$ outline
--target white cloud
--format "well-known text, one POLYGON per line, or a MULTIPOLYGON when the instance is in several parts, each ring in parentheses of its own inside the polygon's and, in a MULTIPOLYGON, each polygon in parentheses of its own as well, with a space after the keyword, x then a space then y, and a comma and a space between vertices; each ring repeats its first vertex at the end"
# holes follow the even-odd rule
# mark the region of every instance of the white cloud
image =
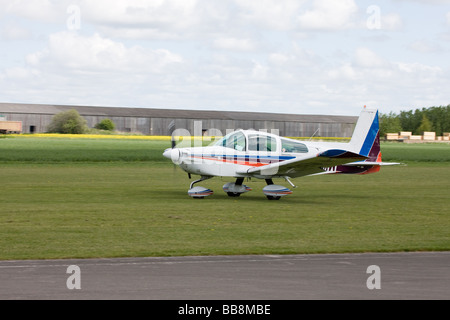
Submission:
POLYGON ((98 33, 91 36, 84 36, 71 32, 59 32, 61 33, 52 34, 49 38, 48 48, 39 52, 27 55, 27 62, 34 67, 38 67, 43 64, 52 66, 56 68, 62 67, 80 71, 83 70, 109 72, 128 72, 132 71, 137 73, 148 72, 160 73, 173 63, 181 63, 183 58, 164 49, 149 50, 139 46, 127 47, 122 43, 114 41, 110 39, 101 37, 98 33))
POLYGON ((450 0, 397 0, 395 1, 404 2, 415 2, 424 4, 429 5, 435 5, 446 4, 450 4, 450 0))
MULTIPOLYGON (((352 62, 345 61, 324 72, 323 82, 337 101, 347 101, 348 105, 353 105, 357 102, 362 105, 368 105, 379 108, 386 112, 386 110, 397 112, 406 108, 426 107, 435 105, 448 104, 450 96, 446 93, 444 88, 450 85, 450 79, 443 68, 437 65, 421 63, 389 60, 368 48, 362 47, 355 49, 352 62)), ((328 95, 324 95, 323 100, 333 103, 328 95)))
POLYGON ((351 80, 352 81, 358 80, 359 76, 359 75, 356 69, 349 63, 345 63, 337 67, 331 69, 326 72, 329 81, 330 80, 334 81, 338 80, 345 81, 351 80))
POLYGON ((443 73, 443 70, 439 67, 426 65, 414 62, 415 63, 406 63, 401 62, 397 63, 398 70, 402 72, 403 73, 419 75, 422 79, 422 81, 429 81, 429 79, 436 77, 443 73))
POLYGON ((215 48, 236 51, 250 51, 255 50, 257 46, 255 42, 251 39, 241 39, 229 37, 225 38, 219 38, 213 41, 213 45, 215 48))
POLYGON ((309 10, 299 16, 298 21, 301 28, 317 30, 328 30, 345 29, 354 25, 354 17, 358 10, 357 6, 353 0, 342 0, 338 1, 330 0, 314 0, 311 11, 309 10))
POLYGON ((140 27, 116 26, 112 27, 107 25, 101 25, 98 29, 101 33, 103 35, 110 38, 121 39, 146 40, 174 40, 179 39, 179 34, 171 31, 162 29, 154 28, 140 27))
POLYGON ((250 0, 236 0, 235 3, 238 8, 238 16, 242 21, 243 23, 251 25, 256 25, 276 30, 288 30, 295 27, 295 23, 294 19, 295 15, 306 1, 307 0, 262 0, 258 1, 250 0))
POLYGON ((184 76, 185 61, 181 56, 166 49, 151 49, 138 45, 132 46, 103 37, 98 34, 87 36, 71 32, 59 32, 49 36, 46 47, 26 56, 26 64, 22 66, 4 67, 0 71, 1 100, 15 102, 48 103, 117 106, 168 106, 184 105, 176 94, 179 82, 184 76), (148 100, 151 95, 152 99, 148 100))
POLYGON ((106 35, 134 39, 198 39, 210 41, 220 38, 214 45, 228 44, 222 42, 227 38, 243 39, 263 30, 287 31, 296 27, 295 16, 307 0, 265 0, 259 1, 245 0, 204 1, 190 0, 186 1, 180 0, 133 0, 129 1, 121 0, 116 1, 100 0, 93 1, 83 0, 81 5, 83 18, 99 26, 106 35))
POLYGON ((384 30, 391 30, 389 31, 397 30, 401 29, 403 26, 403 22, 401 16, 395 13, 390 13, 388 14, 382 14, 381 17, 381 28, 384 30))
POLYGON ((368 68, 380 68, 388 66, 388 62, 384 59, 371 50, 367 48, 361 47, 362 48, 357 48, 355 54, 355 65, 359 67, 368 68))
POLYGON ((260 63, 256 62, 255 61, 252 71, 252 78, 253 78, 257 81, 264 81, 268 80, 268 67, 260 63))
POLYGON ((181 33, 185 33, 199 24, 199 12, 197 9, 197 0, 119 0, 115 1, 101 0, 92 1, 86 0, 82 0, 80 5, 82 14, 84 19, 102 27, 110 35, 135 38, 170 38, 179 37, 181 33))
POLYGON ((309 69, 315 66, 320 66, 323 62, 319 56, 313 51, 302 48, 295 44, 293 44, 292 49, 287 52, 274 52, 269 55, 268 59, 268 63, 275 69, 280 70, 284 69, 292 73, 300 72, 302 75, 305 69, 305 68, 309 69))
MULTIPOLYGON (((70 103, 92 105, 137 106, 177 108, 239 110, 313 113, 357 114, 362 105, 372 103, 376 106, 409 105, 420 100, 435 105, 448 100, 450 83, 444 55, 432 54, 437 33, 436 24, 424 25, 420 36, 411 32, 411 25, 402 22, 422 15, 417 11, 399 11, 398 4, 385 3, 380 7, 380 30, 399 30, 403 32, 387 32, 367 31, 367 14, 364 7, 358 8, 355 0, 224 0, 220 1, 180 0, 60 0, 0 0, 1 16, 7 18, 0 23, 0 40, 2 44, 0 76, 1 101, 14 101, 23 97, 34 103, 70 103), (81 28, 74 32, 64 32, 69 15, 67 9, 72 4, 80 7, 81 28), (5 41, 9 39, 26 39, 32 33, 32 41, 5 41), (374 37, 383 37, 383 41, 373 42, 374 37), (422 52, 413 55, 408 49, 422 52), (428 39, 427 34, 436 36, 428 39)), ((435 7, 437 20, 445 18, 450 26, 450 13, 435 7)), ((442 52, 448 49, 444 42, 439 44, 442 52)), ((418 4, 419 9, 429 6, 418 4)))
POLYGON ((13 68, 8 68, 4 70, 4 72, 3 76, 9 80, 18 81, 27 80, 38 75, 38 71, 34 69, 27 68, 21 67, 11 67, 13 68))
POLYGON ((158 25, 182 27, 191 24, 193 19, 195 19, 195 11, 197 0, 117 0, 115 1, 101 0, 92 1, 88 0, 81 0, 80 5, 83 12, 86 12, 87 18, 103 23, 130 25, 149 25, 158 26, 158 25))
POLYGON ((67 17, 67 8, 71 2, 70 0, 35 0, 31 1, 27 0, 17 0, 11 1, 5 0, 0 2, 0 6, 3 12, 14 15, 22 17, 29 19, 47 22, 64 21, 67 17))
POLYGON ((31 38, 32 37, 32 33, 30 30, 19 25, 10 23, 10 24, 5 25, 0 31, 0 35, 2 39, 9 40, 26 40, 31 38))
POLYGON ((421 53, 435 53, 440 52, 444 49, 440 45, 429 40, 425 39, 426 40, 417 40, 411 43, 408 47, 412 50, 421 53))

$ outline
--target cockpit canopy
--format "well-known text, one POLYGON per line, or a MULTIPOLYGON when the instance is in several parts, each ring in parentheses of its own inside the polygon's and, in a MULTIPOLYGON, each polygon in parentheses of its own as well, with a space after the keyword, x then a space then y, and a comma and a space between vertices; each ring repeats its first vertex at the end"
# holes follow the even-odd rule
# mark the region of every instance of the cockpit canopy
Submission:
POLYGON ((218 146, 222 146, 228 148, 234 149, 238 151, 246 151, 246 138, 244 134, 240 131, 236 131, 229 134, 224 137, 218 141, 213 145, 218 146))
POLYGON ((274 137, 257 133, 253 133, 248 135, 248 151, 253 151, 272 152, 276 152, 277 150, 277 141, 274 137))
POLYGON ((290 139, 283 138, 255 131, 247 131, 245 135, 243 131, 236 131, 227 135, 212 145, 216 146, 220 146, 233 149, 239 151, 273 152, 290 153, 308 153, 308 147, 303 143, 290 139))

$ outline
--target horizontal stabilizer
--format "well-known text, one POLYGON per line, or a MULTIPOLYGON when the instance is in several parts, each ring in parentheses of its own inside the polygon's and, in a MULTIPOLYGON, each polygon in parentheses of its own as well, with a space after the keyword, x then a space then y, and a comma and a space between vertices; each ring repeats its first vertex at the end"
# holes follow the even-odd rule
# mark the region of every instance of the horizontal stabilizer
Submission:
POLYGON ((355 159, 367 159, 367 157, 345 150, 335 149, 331 149, 326 151, 318 155, 321 157, 323 157, 344 159, 348 158, 355 159))

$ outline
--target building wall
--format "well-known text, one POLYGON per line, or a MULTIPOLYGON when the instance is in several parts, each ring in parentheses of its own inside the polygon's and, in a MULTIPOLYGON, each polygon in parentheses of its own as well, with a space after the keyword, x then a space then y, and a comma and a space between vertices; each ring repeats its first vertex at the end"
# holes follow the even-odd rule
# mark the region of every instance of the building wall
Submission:
MULTIPOLYGON (((255 114, 255 118, 260 120, 238 120, 207 118, 209 119, 164 117, 126 116, 109 116, 106 114, 99 115, 85 114, 79 111, 81 115, 85 118, 89 127, 93 127, 102 120, 108 118, 112 120, 116 125, 116 130, 123 132, 139 132, 145 135, 168 135, 168 126, 174 120, 176 128, 182 128, 187 130, 193 135, 198 133, 194 131, 202 132, 213 128, 219 130, 223 135, 231 130, 242 129, 269 130, 278 130, 278 134, 283 136, 298 137, 310 137, 314 135, 318 137, 351 137, 357 117, 342 117, 343 122, 330 121, 326 121, 326 116, 323 117, 325 120, 320 122, 321 117, 317 115, 315 122, 286 121, 261 120, 255 114)), ((42 133, 46 132, 54 114, 17 112, 13 112, 11 107, 6 113, 0 106, 0 114, 4 115, 8 121, 23 121, 23 133, 42 133)), ((95 108, 90 108, 88 112, 92 113, 95 108)), ((248 112, 244 118, 249 118, 248 112)))
POLYGON ((45 132, 52 119, 53 115, 32 114, 28 114, 2 113, 7 116, 8 121, 22 121, 23 125, 22 124, 23 133, 27 134, 32 133, 41 133, 45 132))

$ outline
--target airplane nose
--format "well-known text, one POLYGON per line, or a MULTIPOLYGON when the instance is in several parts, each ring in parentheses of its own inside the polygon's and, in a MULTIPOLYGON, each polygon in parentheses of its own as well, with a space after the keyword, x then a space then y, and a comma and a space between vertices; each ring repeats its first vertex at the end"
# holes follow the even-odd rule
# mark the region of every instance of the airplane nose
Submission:
POLYGON ((166 149, 163 154, 164 157, 170 159, 171 159, 171 157, 172 149, 166 149))
POLYGON ((163 156, 175 162, 179 160, 180 156, 180 151, 177 149, 166 149, 163 154, 163 156))

